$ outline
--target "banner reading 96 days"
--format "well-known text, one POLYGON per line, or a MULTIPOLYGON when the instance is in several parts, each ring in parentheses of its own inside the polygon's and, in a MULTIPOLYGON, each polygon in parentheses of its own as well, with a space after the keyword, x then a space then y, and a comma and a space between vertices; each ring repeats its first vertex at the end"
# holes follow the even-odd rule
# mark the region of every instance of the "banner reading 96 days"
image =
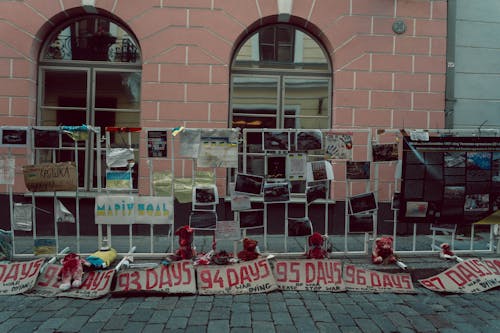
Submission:
POLYGON ((427 288, 434 291, 441 292, 466 293, 476 293, 500 286, 500 258, 488 259, 481 260, 477 259, 469 259, 459 263, 443 272, 429 278, 418 280, 422 285, 427 288))

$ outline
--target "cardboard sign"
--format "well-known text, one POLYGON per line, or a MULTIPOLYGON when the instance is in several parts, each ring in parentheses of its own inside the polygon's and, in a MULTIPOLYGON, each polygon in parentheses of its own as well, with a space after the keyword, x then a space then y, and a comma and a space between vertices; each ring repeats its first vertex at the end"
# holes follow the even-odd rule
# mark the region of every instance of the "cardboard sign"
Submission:
POLYGON ((267 259, 258 259, 233 265, 221 266, 211 265, 196 267, 197 279, 197 285, 199 294, 203 294, 207 295, 214 294, 248 294, 269 292, 278 289, 271 267, 267 259))
POLYGON ((34 286, 44 260, 45 259, 40 259, 36 260, 23 262, 16 262, 4 264, 0 264, 0 295, 12 295, 22 293, 28 291, 34 286))
POLYGON ((415 293, 410 273, 402 273, 394 274, 360 268, 353 265, 345 265, 344 268, 343 277, 346 288, 349 291, 364 291, 383 292, 406 293, 415 293))
POLYGON ((342 279, 342 262, 337 260, 316 260, 299 259, 295 260, 278 260, 274 265, 273 270, 278 286, 281 290, 296 290, 319 291, 325 291, 336 292, 345 290, 345 286, 342 279))
POLYGON ((195 273, 191 261, 186 260, 169 263, 169 266, 163 265, 154 268, 143 270, 125 270, 118 273, 116 286, 113 292, 151 292, 172 293, 177 294, 184 293, 195 294, 196 290, 195 273))
POLYGON ((59 272, 62 268, 62 265, 53 264, 49 264, 45 270, 40 276, 35 286, 27 295, 34 296, 39 296, 52 297, 56 296, 61 297, 67 297, 87 299, 95 299, 106 295, 110 293, 112 281, 115 271, 113 270, 109 270, 93 271, 84 273, 82 285, 78 288, 72 288, 67 291, 63 291, 59 289, 61 281, 58 277, 59 272))
POLYGON ((423 286, 431 290, 439 292, 466 293, 476 293, 500 286, 500 257, 493 259, 469 259, 457 264, 454 266, 439 274, 426 279, 418 280, 423 286))
POLYGON ((95 224, 131 224, 135 223, 154 224, 166 224, 173 223, 173 197, 159 197, 145 196, 123 195, 98 195, 95 200, 95 224))
POLYGON ((77 191, 77 180, 76 167, 74 162, 62 162, 60 163, 46 163, 35 165, 29 165, 23 166, 24 179, 25 184, 29 191, 34 192, 71 191, 77 191))

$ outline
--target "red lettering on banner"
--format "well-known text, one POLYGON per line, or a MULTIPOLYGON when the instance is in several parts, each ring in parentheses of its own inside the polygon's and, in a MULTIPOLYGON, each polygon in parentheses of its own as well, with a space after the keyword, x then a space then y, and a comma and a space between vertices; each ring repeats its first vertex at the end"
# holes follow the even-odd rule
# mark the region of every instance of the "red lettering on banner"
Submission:
POLYGON ((130 278, 130 275, 126 273, 122 273, 118 276, 117 280, 118 286, 119 286, 121 290, 128 291, 130 286, 129 282, 130 278))
POLYGON ((392 280, 390 276, 386 274, 384 274, 383 277, 383 287, 385 288, 389 287, 392 288, 395 286, 392 284, 392 280))
POLYGON ((249 274, 248 269, 246 266, 242 266, 240 272, 240 284, 244 284, 246 282, 244 281, 252 282, 252 281, 249 274))
MULTIPOLYGON (((164 286, 172 287, 172 283, 171 270, 173 269, 168 266, 162 265, 161 269, 160 270, 160 282, 158 287, 161 289, 163 289, 166 287, 164 286)), ((170 266, 173 267, 174 265, 170 266)))
POLYGON ((341 262, 337 262, 337 261, 333 263, 334 273, 338 274, 337 275, 337 279, 334 282, 338 284, 342 283, 342 269, 341 262))
POLYGON ((260 260, 258 263, 259 266, 265 270, 264 274, 258 274, 257 278, 255 280, 259 279, 260 278, 262 279, 267 277, 271 274, 269 268, 269 267, 266 260, 260 260))
POLYGON ((221 276, 220 275, 220 271, 218 268, 215 272, 215 275, 213 280, 214 284, 217 283, 218 283, 220 288, 223 288, 224 286, 224 282, 221 276))
POLYGON ((210 270, 199 270, 199 275, 201 282, 205 285, 200 286, 201 288, 206 289, 210 289, 213 287, 210 270))
POLYGON ((181 267, 179 263, 174 264, 176 265, 171 265, 171 271, 174 281, 169 283, 169 286, 176 285, 176 286, 181 284, 182 278, 182 271, 181 267))
POLYGON ((276 277, 276 281, 279 282, 286 282, 287 280, 287 263, 282 261, 278 261, 275 265, 276 277))
POLYGON ((295 283, 300 281, 300 263, 298 262, 291 262, 290 265, 290 277, 289 282, 295 283), (294 277, 295 275, 295 278, 292 278, 292 273, 294 277))
POLYGON ((462 278, 468 282, 469 282, 479 277, 476 275, 471 271, 464 265, 463 264, 457 266, 457 270, 462 274, 462 278))
POLYGON ((401 281, 403 285, 404 283, 404 288, 408 289, 412 289, 412 285, 411 278, 409 275, 404 275, 401 277, 401 281))
POLYGON ((1 269, 0 278, 0 282, 4 281, 3 280, 4 275, 7 268, 7 265, 3 264, 0 264, 0 271, 1 269))
POLYGON ((325 284, 327 283, 326 279, 326 275, 324 266, 322 261, 317 261, 317 271, 318 269, 317 275, 317 279, 316 283, 318 283, 318 284, 322 282, 325 284))
POLYGON ((315 279, 315 275, 316 277, 314 266, 314 262, 306 262, 305 265, 306 279, 306 283, 312 283, 315 279))
POLYGON ((371 285, 375 287, 380 287, 381 285, 380 277, 379 276, 377 272, 373 271, 371 271, 370 274, 371 281, 371 285))
POLYGON ((500 261, 498 260, 494 260, 486 259, 483 261, 490 270, 496 275, 500 275, 500 261))
MULTIPOLYGON (((147 269, 146 272, 146 284, 145 288, 148 290, 150 290, 154 289, 157 284, 158 286, 158 275, 156 270, 154 269, 147 269)), ((163 266, 161 270, 162 272, 163 268, 163 266)))
MULTIPOLYGON (((227 268, 226 273, 227 278, 229 286, 230 287, 234 286, 238 284, 239 284, 238 274, 236 270, 233 268, 227 268)), ((248 272, 247 273, 248 275, 248 272)))
POLYGON ((52 282, 54 287, 57 282, 57 276, 62 266, 48 265, 44 273, 40 277, 37 284, 42 287, 48 287, 52 282))
POLYGON ((185 281, 181 284, 187 285, 190 285, 192 281, 192 271, 190 268, 191 263, 187 261, 184 261, 182 264, 182 268, 185 274, 185 279, 182 279, 185 281))
POLYGON ((356 275, 356 281, 358 285, 366 285, 367 280, 366 282, 365 272, 367 272, 363 269, 358 269, 356 275))
POLYGON ((392 282, 395 287, 400 289, 403 288, 402 283, 402 276, 398 275, 391 275, 392 282))
POLYGON ((444 290, 445 288, 444 284, 443 283, 440 278, 441 277, 436 276, 425 280, 421 280, 421 283, 428 287, 429 289, 438 290, 444 290), (437 282, 440 285, 436 285, 433 283, 437 282))
POLYGON ((8 282, 6 281, 11 280, 15 281, 18 279, 19 269, 19 263, 14 263, 10 265, 10 269, 7 274, 3 282, 8 282))
POLYGON ((471 260, 466 262, 472 270, 480 276, 483 276, 492 275, 492 272, 487 269, 482 262, 478 259, 473 259, 471 260))
POLYGON ((449 270, 444 273, 446 275, 456 284, 460 287, 460 286, 464 286, 467 282, 457 271, 453 270, 449 270))

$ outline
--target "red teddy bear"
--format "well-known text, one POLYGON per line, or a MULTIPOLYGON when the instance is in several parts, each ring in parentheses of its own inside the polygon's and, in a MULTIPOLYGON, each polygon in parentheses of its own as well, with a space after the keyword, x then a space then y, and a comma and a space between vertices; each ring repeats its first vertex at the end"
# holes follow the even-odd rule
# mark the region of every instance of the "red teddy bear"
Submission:
POLYGON ((243 250, 239 252, 237 256, 240 260, 245 261, 253 260, 257 258, 258 258, 259 254, 257 247, 258 242, 255 240, 247 238, 246 237, 243 241, 243 250))
POLYGON ((61 261, 63 266, 58 274, 59 278, 62 280, 59 288, 64 291, 68 290, 72 287, 76 288, 80 287, 82 283, 83 271, 83 266, 84 260, 79 257, 76 253, 68 253, 61 261))
POLYGON ((375 239, 372 254, 372 262, 375 264, 381 264, 396 263, 397 259, 393 251, 393 238, 390 236, 380 237, 375 239))
POLYGON ((328 256, 327 255, 327 251, 323 248, 324 243, 324 239, 322 235, 318 232, 314 232, 310 237, 309 235, 308 241, 309 249, 307 253, 307 258, 312 259, 323 259, 328 256))
POLYGON ((177 260, 189 260, 196 256, 196 252, 193 246, 192 246, 194 234, 194 230, 186 225, 179 228, 175 231, 175 235, 179 236, 179 247, 175 253, 177 260))

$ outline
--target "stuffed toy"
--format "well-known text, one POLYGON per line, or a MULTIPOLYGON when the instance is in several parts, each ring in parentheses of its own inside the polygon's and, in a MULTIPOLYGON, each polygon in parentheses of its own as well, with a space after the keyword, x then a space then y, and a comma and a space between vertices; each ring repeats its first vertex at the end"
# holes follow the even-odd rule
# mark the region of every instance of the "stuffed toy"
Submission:
POLYGON ((113 261, 117 258, 117 254, 116 250, 108 246, 104 246, 100 248, 100 250, 95 252, 91 255, 86 258, 86 266, 87 266, 93 269, 104 269, 110 266, 113 261))
POLYGON ((447 243, 442 243, 440 247, 441 248, 440 257, 443 258, 447 258, 446 256, 452 257, 454 256, 454 252, 451 250, 451 246, 447 243))
POLYGON ((373 244, 372 259, 373 264, 383 264, 396 263, 397 259, 393 251, 393 238, 390 236, 380 237, 376 238, 373 244))
POLYGON ((316 232, 315 232, 310 236, 308 237, 308 241, 309 249, 307 253, 307 258, 312 259, 323 259, 328 256, 327 255, 327 251, 323 248, 324 242, 324 238, 320 233, 316 232))
POLYGON ((85 262, 75 253, 68 253, 61 261, 63 266, 59 272, 59 277, 61 281, 59 288, 64 291, 68 290, 72 287, 76 288, 80 287, 82 283, 83 269, 82 263, 85 262))
POLYGON ((259 252, 257 246, 258 242, 255 240, 249 238, 245 238, 243 241, 243 250, 238 253, 237 256, 239 260, 246 261, 253 260, 259 257, 259 252))
POLYGON ((179 248, 176 250, 175 255, 176 260, 189 260, 196 256, 196 251, 192 244, 194 235, 194 230, 186 225, 179 228, 175 231, 175 235, 179 236, 179 248))

